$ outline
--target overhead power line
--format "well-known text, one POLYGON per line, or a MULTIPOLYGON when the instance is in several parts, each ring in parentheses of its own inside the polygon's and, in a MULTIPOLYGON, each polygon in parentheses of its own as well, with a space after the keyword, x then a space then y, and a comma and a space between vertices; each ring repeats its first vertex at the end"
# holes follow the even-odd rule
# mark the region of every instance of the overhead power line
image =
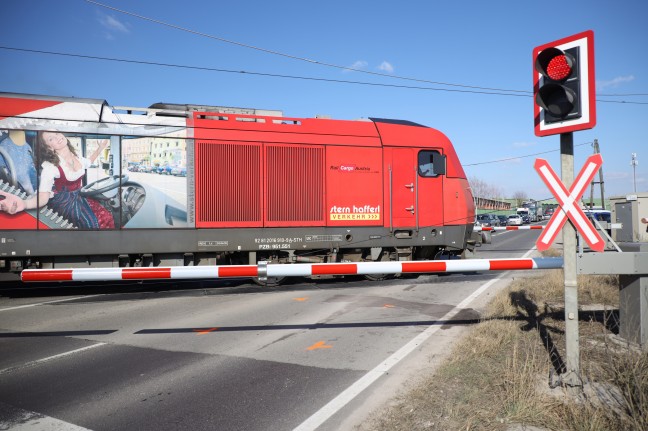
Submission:
MULTIPOLYGON (((32 49, 0 46, 0 49, 39 54, 51 55, 86 59, 91 60, 109 61, 134 64, 196 70, 225 73, 260 76, 288 79, 306 80, 322 82, 394 88, 429 91, 438 91, 477 94, 520 97, 532 97, 532 93, 526 94, 505 93, 493 91, 430 87, 422 86, 415 86, 381 83, 323 78, 269 73, 250 71, 186 65, 149 61, 106 57, 32 49)), ((648 105, 648 102, 617 101, 603 100, 598 101, 608 103, 622 103, 644 105, 648 105)))
POLYGON ((183 27, 110 6, 94 0, 84 0, 87 2, 113 11, 164 26, 199 36, 208 38, 222 42, 253 50, 309 63, 348 71, 352 71, 377 76, 418 82, 430 84, 464 88, 494 92, 530 93, 526 90, 516 90, 475 86, 460 84, 435 81, 421 79, 358 69, 317 60, 293 55, 278 51, 264 48, 212 35, 183 27))
POLYGON ((427 87, 423 86, 414 86, 345 80, 277 74, 249 71, 185 65, 169 63, 106 57, 40 50, 0 46, 1 49, 34 53, 97 60, 167 67, 227 73, 241 74, 281 78, 318 81, 325 82, 397 88, 420 90, 454 92, 508 96, 525 97, 531 97, 531 94, 520 94, 502 93, 493 91, 427 87))
MULTIPOLYGON (((376 72, 339 65, 299 56, 236 41, 208 34, 135 13, 104 4, 94 0, 84 0, 88 3, 123 14, 188 33, 253 50, 322 66, 361 73, 393 79, 405 80, 430 84, 464 88, 487 91, 487 94, 516 93, 527 95, 532 93, 531 91, 477 86, 428 80, 391 74, 376 72)), ((597 96, 607 97, 612 96, 616 97, 635 96, 647 96, 648 94, 639 93, 637 94, 597 94, 597 96)), ((632 103, 621 101, 610 101, 610 103, 632 103)), ((402 87, 405 88, 418 88, 416 87, 402 87)))
MULTIPOLYGON (((560 151, 559 149, 555 149, 557 150, 552 150, 531 154, 520 156, 503 159, 494 160, 475 163, 469 164, 463 164, 464 167, 473 166, 496 163, 508 161, 524 158, 533 157, 539 155, 560 151)), ((591 145, 593 142, 588 142, 579 144, 573 146, 577 147, 585 145, 591 145)))

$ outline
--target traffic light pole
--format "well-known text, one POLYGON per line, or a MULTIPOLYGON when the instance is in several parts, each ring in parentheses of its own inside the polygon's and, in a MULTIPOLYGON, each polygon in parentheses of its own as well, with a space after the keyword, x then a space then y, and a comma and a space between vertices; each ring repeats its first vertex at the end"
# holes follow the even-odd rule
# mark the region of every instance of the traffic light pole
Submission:
MULTIPOLYGON (((566 356, 566 372, 561 378, 562 384, 569 388, 582 388, 583 384, 580 374, 579 330, 577 278, 577 251, 576 230, 572 223, 564 223, 563 232, 564 286, 565 314, 566 356)), ((573 132, 560 134, 561 165, 562 181, 567 189, 571 188, 574 178, 574 155, 573 132)))

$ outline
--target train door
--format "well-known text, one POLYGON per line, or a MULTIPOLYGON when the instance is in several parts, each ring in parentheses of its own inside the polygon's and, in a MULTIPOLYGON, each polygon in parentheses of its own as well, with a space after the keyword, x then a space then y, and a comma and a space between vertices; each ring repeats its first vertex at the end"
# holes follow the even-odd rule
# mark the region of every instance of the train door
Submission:
POLYGON ((423 149, 417 151, 417 179, 416 184, 417 188, 418 226, 442 226, 444 223, 444 212, 443 177, 445 174, 445 157, 437 150, 423 149))
POLYGON ((389 184, 385 189, 387 194, 385 201, 389 208, 389 220, 386 220, 392 228, 418 228, 422 226, 443 226, 443 186, 442 179, 445 173, 445 157, 436 150, 409 148, 386 148, 385 171, 389 173, 387 180, 389 184))
POLYGON ((394 228, 411 227, 416 227, 416 186, 415 182, 416 178, 416 150, 412 148, 392 148, 387 150, 392 154, 388 153, 385 161, 387 165, 385 171, 389 173, 389 186, 385 188, 388 195, 386 201, 389 207, 390 221, 389 219, 390 226, 394 228))

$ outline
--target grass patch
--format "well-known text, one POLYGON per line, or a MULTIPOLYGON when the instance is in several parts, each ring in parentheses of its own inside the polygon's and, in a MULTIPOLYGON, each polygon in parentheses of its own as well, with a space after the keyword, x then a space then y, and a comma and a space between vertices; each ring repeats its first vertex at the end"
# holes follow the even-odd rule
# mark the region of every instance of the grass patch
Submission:
POLYGON ((397 399, 395 403, 371 421, 357 428, 363 430, 458 430, 473 431, 510 430, 515 423, 543 429, 601 431, 618 430, 648 430, 648 354, 617 341, 619 282, 616 276, 578 276, 581 373, 585 383, 583 392, 576 396, 560 387, 550 388, 551 377, 563 371, 565 359, 563 270, 545 271, 542 277, 517 279, 495 297, 483 314, 482 319, 455 347, 450 359, 440 366, 435 373, 413 390, 397 399))

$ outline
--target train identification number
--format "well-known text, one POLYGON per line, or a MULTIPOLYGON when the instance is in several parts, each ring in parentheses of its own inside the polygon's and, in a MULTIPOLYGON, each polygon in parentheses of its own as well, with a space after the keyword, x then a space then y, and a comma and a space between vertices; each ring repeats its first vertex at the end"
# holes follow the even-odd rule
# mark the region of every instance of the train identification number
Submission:
POLYGON ((296 243, 302 243, 304 238, 298 237, 268 237, 266 238, 255 238, 254 241, 258 246, 258 250, 270 250, 289 249, 293 248, 296 243))

